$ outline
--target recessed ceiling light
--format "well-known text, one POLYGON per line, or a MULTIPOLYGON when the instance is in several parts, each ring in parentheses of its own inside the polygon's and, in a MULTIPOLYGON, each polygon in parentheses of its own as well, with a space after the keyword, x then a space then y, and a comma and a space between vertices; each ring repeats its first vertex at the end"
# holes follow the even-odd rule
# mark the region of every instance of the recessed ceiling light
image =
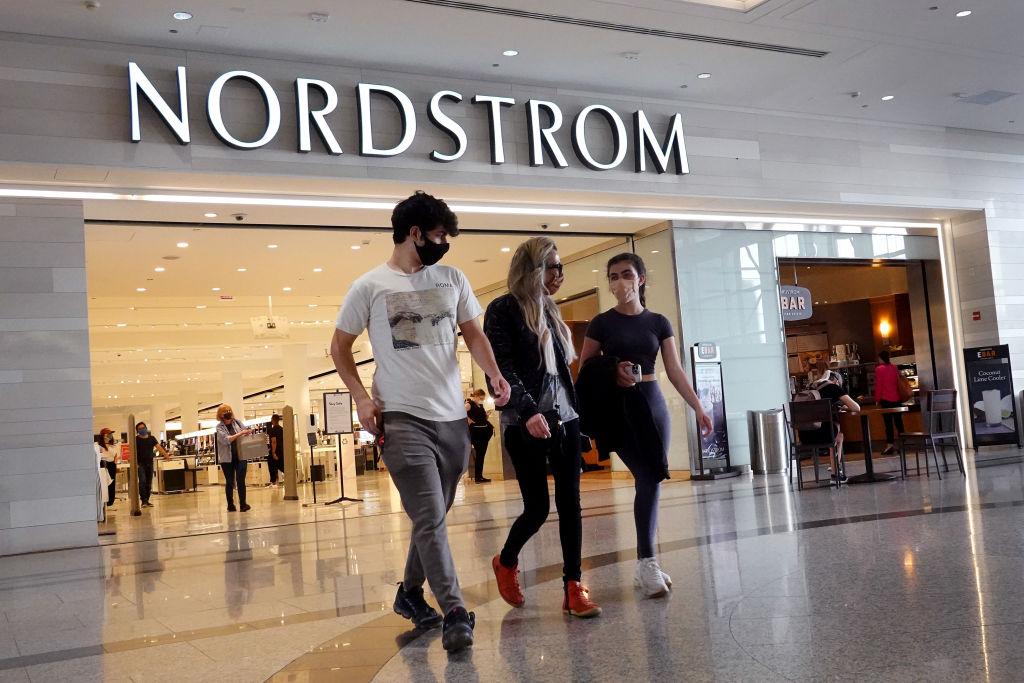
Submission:
POLYGON ((895 99, 895 95, 886 95, 881 98, 882 102, 887 102, 891 101, 895 99))
POLYGON ((188 248, 190 243, 182 241, 184 242, 178 242, 176 246, 179 248, 188 248))
POLYGON ((323 268, 319 267, 315 268, 313 270, 314 273, 318 273, 323 272, 323 268))
POLYGON ((291 292, 292 290, 292 288, 287 286, 285 287, 284 287, 281 289, 285 292, 291 292))
POLYGON ((196 306, 197 309, 203 309, 207 308, 207 306, 202 304, 196 306))
MULTIPOLYGON (((228 326, 233 325, 233 322, 231 321, 225 321, 224 325, 228 326)), ((230 347, 225 347, 228 348, 230 347)))
POLYGON ((148 291, 143 287, 139 287, 135 289, 137 290, 136 291, 140 293, 148 291))
POLYGON ((185 21, 193 19, 193 14, 189 12, 185 11, 177 11, 172 14, 172 17, 176 20, 181 21, 185 21))
POLYGON ((116 327, 117 326, 119 328, 127 327, 127 324, 125 323, 117 323, 116 327))
POLYGON ((165 272, 166 269, 163 267, 155 267, 154 270, 154 272, 160 273, 165 272))
POLYGON ((660 253, 660 250, 653 250, 652 249, 651 254, 656 254, 660 253))
POLYGON ((307 305, 310 308, 314 308, 318 307, 318 304, 312 303, 307 305))
POLYGON ((237 268, 237 272, 246 272, 247 270, 247 268, 241 267, 239 268, 237 268))
POLYGON ((519 53, 518 51, 513 49, 503 51, 503 56, 509 57, 513 57, 518 55, 519 53))
POLYGON ((961 11, 957 11, 955 16, 958 18, 963 18, 971 15, 973 11, 969 10, 959 10, 961 11))
POLYGON ((221 291, 221 287, 214 287, 210 289, 212 290, 210 291, 217 292, 221 291))
POLYGON ((218 217, 218 214, 213 212, 208 212, 204 213, 204 216, 208 218, 214 218, 218 217))
POLYGON ((268 244, 267 247, 269 249, 277 249, 279 245, 275 244, 268 244))
POLYGON ((698 74, 697 78, 702 80, 709 79, 711 78, 712 74, 708 72, 706 72, 698 74))
POLYGON ((570 223, 559 223, 560 227, 565 228, 570 227, 570 223))
POLYGON ((600 271, 597 269, 592 269, 592 273, 597 273, 600 271))
POLYGON ((501 247, 500 251, 504 253, 507 253, 511 251, 511 248, 506 246, 507 247, 501 247))
POLYGON ((353 250, 359 250, 361 249, 361 245, 352 245, 351 248, 353 250))

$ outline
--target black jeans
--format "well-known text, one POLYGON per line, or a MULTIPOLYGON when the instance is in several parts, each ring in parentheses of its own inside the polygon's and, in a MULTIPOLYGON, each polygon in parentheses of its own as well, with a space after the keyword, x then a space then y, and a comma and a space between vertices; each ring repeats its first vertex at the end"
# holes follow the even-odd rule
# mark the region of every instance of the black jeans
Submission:
POLYGON ((471 441, 475 456, 474 469, 474 476, 477 481, 483 478, 484 461, 491 436, 489 429, 482 435, 475 434, 475 429, 470 430, 471 441))
POLYGON ((246 487, 245 480, 248 462, 244 460, 235 460, 230 463, 221 463, 221 467, 225 477, 225 490, 228 507, 234 507, 234 490, 237 486, 238 492, 239 505, 246 505, 246 487))
POLYGON ((555 485, 555 503, 559 518, 559 532, 563 558, 563 581, 579 581, 581 577, 582 529, 580 494, 581 461, 579 419, 564 424, 565 429, 564 438, 554 437, 544 441, 529 438, 519 426, 507 426, 504 431, 505 444, 515 469, 524 504, 523 513, 514 521, 500 556, 501 564, 511 568, 517 564, 520 552, 530 538, 538 531, 547 519, 550 505, 547 478, 547 466, 549 462, 555 485))
POLYGON ((154 464, 152 460, 148 462, 138 462, 139 495, 141 503, 148 503, 151 495, 152 486, 152 482, 154 474, 154 464))
POLYGON ((279 456, 276 458, 271 454, 267 459, 269 477, 271 483, 277 483, 278 479, 278 473, 284 474, 284 464, 283 455, 279 456))
MULTIPOLYGON (((894 425, 896 430, 902 435, 905 431, 902 414, 897 413, 891 414, 886 412, 883 417, 886 435, 886 444, 894 444, 894 425)), ((900 407, 903 403, 892 401, 881 400, 880 403, 883 408, 891 408, 900 407)))

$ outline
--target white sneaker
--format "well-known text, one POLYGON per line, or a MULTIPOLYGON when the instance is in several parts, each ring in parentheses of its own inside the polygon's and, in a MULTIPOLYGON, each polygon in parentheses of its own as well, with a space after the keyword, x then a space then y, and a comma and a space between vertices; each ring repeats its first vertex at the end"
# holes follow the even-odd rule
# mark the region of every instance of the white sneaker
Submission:
POLYGON ((661 575, 667 587, 671 590, 673 583, 670 575, 661 570, 661 575))
POLYGON ((634 579, 634 586, 642 590, 645 595, 650 598, 663 597, 669 592, 669 588, 661 571, 656 558, 645 558, 638 561, 635 572, 634 579))

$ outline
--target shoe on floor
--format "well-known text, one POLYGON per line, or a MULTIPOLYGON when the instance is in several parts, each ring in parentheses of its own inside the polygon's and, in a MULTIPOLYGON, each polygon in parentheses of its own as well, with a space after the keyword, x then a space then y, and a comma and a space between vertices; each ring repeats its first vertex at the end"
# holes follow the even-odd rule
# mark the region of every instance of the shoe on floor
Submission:
POLYGON ((442 623, 442 616, 425 601, 424 594, 422 587, 414 589, 405 589, 404 584, 399 582, 393 608, 395 613, 412 621, 416 628, 424 630, 434 628, 442 623))
POLYGON ((492 567, 494 571, 499 592, 503 600, 510 605, 514 607, 522 607, 525 601, 518 578, 519 575, 518 564, 511 568, 506 567, 500 563, 500 555, 495 555, 492 560, 492 567))
POLYGON ((888 446, 883 450, 881 451, 881 455, 886 456, 895 454, 896 450, 894 446, 888 446))
POLYGON ((237 510, 234 504, 229 504, 227 507, 227 511, 230 512, 236 512, 237 510))
POLYGON ((251 506, 243 503, 240 507, 241 511, 242 512, 246 512, 250 510, 251 506))
POLYGON ((589 590, 578 581, 569 581, 565 586, 565 590, 562 610, 571 616, 575 616, 581 618, 591 618, 599 616, 602 612, 601 608, 589 598, 589 590))
POLYGON ((457 652, 473 645, 473 631, 475 627, 475 614, 467 611, 464 607, 457 607, 449 611, 443 621, 442 645, 444 649, 450 653, 457 652))
POLYGON ((671 589, 673 584, 672 581, 671 576, 662 570, 661 571, 661 575, 667 587, 671 589))
POLYGON ((634 586, 642 591, 646 597, 652 598, 663 597, 669 592, 669 586, 659 566, 656 558, 651 557, 638 560, 634 576, 634 586))
POLYGON ((481 484, 484 483, 491 483, 492 480, 487 478, 477 478, 476 480, 475 478, 475 483, 481 484))
POLYGON ((145 502, 141 503, 141 507, 148 508, 154 507, 153 504, 147 501, 148 502, 145 502))

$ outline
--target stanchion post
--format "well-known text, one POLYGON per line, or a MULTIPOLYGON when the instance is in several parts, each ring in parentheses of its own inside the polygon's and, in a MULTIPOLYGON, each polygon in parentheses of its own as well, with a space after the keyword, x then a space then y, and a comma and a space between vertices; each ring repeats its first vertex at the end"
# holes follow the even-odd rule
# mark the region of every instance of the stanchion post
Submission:
POLYGON ((284 500, 298 500, 297 489, 297 463, 295 441, 294 409, 290 406, 286 405, 283 410, 283 429, 284 439, 285 469, 284 475, 285 487, 284 500))
POLYGON ((129 450, 129 470, 128 483, 130 512, 131 516, 141 516, 141 506, 139 494, 139 476, 137 456, 136 429, 136 422, 134 413, 128 416, 128 427, 127 431, 129 450))

